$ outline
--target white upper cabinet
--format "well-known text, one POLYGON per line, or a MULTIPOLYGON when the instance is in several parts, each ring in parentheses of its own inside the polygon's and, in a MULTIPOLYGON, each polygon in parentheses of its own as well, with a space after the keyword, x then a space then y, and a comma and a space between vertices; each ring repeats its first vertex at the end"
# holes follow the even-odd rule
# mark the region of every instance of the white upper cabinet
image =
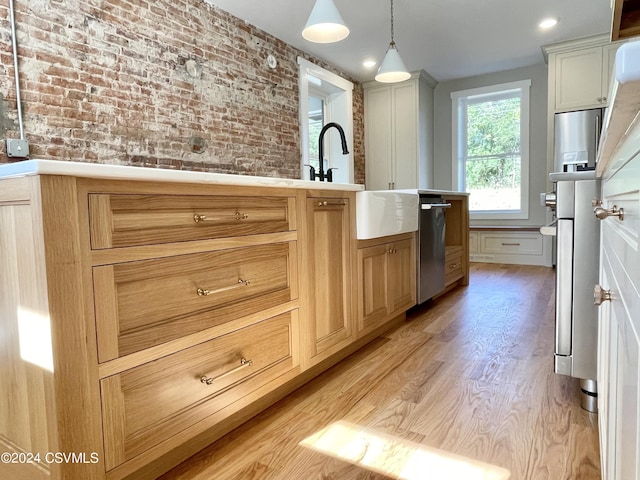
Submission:
POLYGON ((372 82, 365 85, 365 144, 366 166, 366 188, 370 190, 430 188, 433 177, 433 92, 435 81, 423 72, 404 82, 388 85, 372 82))
POLYGON ((570 42, 544 47, 549 56, 549 93, 553 110, 557 112, 604 107, 608 105, 607 99, 612 69, 616 51, 620 43, 609 43, 606 36, 599 36, 588 39, 570 42))

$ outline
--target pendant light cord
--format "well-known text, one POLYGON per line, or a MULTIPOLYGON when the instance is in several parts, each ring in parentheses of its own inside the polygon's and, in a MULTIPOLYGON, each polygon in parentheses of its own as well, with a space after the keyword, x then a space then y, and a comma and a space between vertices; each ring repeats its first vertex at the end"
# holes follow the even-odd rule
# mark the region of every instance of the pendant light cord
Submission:
POLYGON ((393 0, 390 1, 391 7, 391 40, 390 45, 395 46, 394 37, 394 13, 393 0))

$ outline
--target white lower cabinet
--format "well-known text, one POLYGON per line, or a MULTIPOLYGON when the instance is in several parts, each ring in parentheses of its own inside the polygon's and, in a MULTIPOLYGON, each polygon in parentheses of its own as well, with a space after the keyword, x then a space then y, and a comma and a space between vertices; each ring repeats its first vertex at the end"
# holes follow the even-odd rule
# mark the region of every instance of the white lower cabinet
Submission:
POLYGON ((520 264, 525 265, 545 265, 545 247, 542 236, 539 232, 533 231, 484 230, 476 230, 469 233, 470 260, 474 262, 520 264))
POLYGON ((605 253, 602 263, 602 270, 600 282, 603 288, 612 292, 613 297, 611 304, 604 304, 600 307, 599 330, 598 384, 599 394, 599 421, 602 470, 602 480, 640 480, 640 418, 639 361, 640 341, 637 328, 625 303, 629 300, 636 306, 640 306, 640 296, 631 287, 626 278, 617 278, 621 272, 620 266, 605 253))
POLYGON ((610 216, 601 222, 600 287, 608 292, 610 300, 604 299, 599 308, 599 351, 598 355, 599 423, 603 480, 640 480, 640 370, 639 366, 640 348, 640 256, 638 245, 640 234, 640 156, 636 155, 640 142, 640 126, 635 126, 624 143, 618 147, 615 160, 610 162, 603 174, 601 205, 610 211, 614 206, 624 211, 624 217, 610 216))

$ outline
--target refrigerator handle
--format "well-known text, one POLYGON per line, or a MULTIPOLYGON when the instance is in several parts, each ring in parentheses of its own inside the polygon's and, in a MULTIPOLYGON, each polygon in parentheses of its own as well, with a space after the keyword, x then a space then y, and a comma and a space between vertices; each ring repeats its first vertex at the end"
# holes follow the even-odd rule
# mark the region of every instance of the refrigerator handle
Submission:
POLYGON ((573 226, 573 220, 567 219, 558 219, 556 231, 557 247, 556 276, 556 308, 555 343, 555 355, 568 356, 572 354, 573 277, 573 243, 574 237, 573 226))
POLYGON ((595 118, 595 128, 596 148, 596 154, 600 143, 601 129, 601 119, 600 115, 596 115, 595 118))

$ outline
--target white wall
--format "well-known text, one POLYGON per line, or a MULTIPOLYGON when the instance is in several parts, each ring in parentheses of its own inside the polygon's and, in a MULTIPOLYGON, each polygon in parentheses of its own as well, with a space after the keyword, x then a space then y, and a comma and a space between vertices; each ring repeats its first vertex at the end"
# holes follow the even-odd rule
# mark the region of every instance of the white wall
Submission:
POLYGON ((546 224, 546 209, 540 205, 539 194, 547 190, 547 67, 544 63, 539 65, 438 83, 435 89, 434 96, 435 109, 434 114, 434 188, 447 190, 454 188, 452 180, 452 119, 451 92, 528 79, 531 79, 530 104, 530 175, 529 198, 529 218, 524 220, 473 220, 472 225, 533 225, 540 226, 546 224))

